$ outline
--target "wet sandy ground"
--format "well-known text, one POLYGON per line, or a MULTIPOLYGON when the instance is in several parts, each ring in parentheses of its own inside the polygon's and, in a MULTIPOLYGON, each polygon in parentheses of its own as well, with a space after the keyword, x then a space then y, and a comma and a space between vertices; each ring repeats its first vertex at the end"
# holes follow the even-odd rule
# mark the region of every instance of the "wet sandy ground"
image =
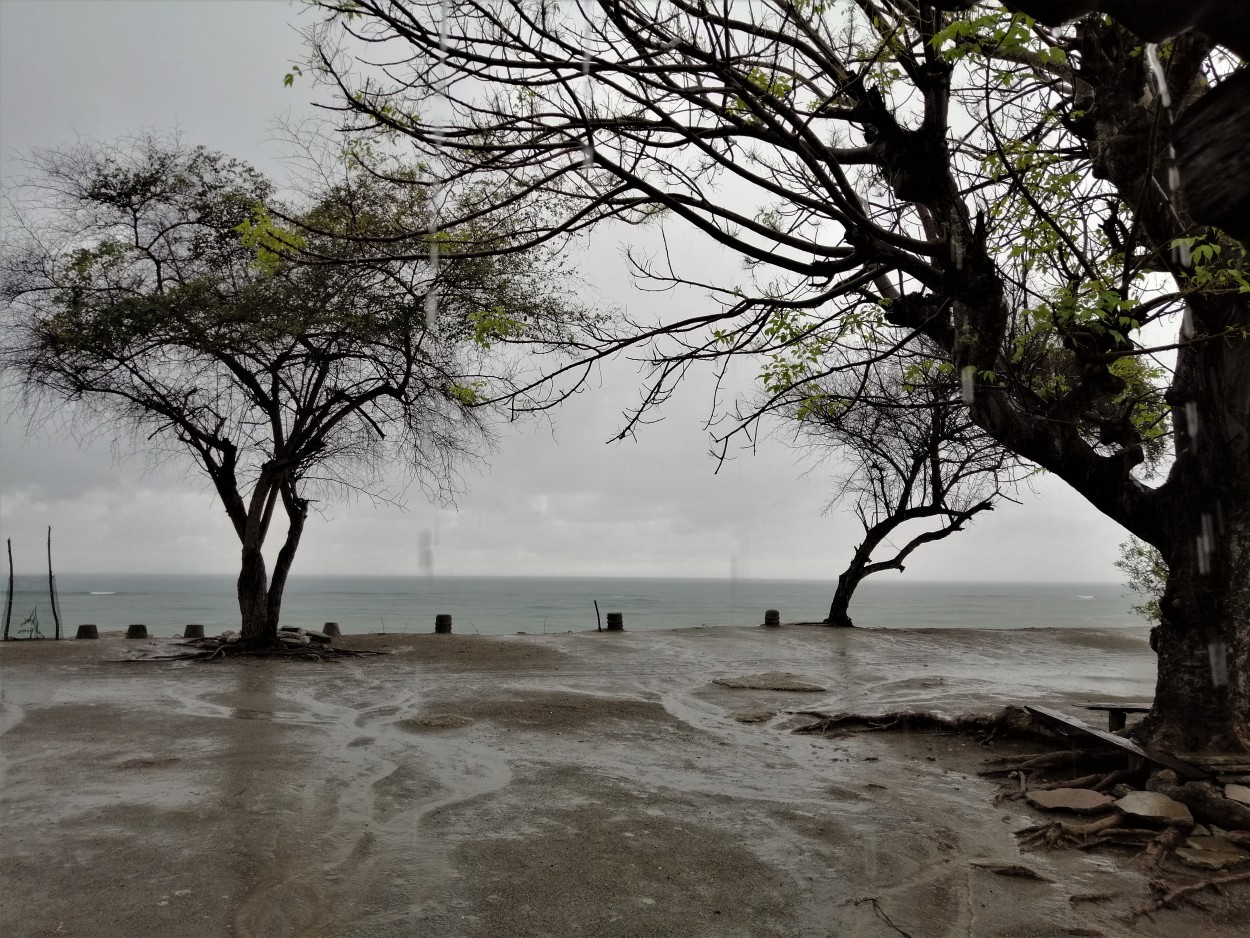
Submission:
POLYGON ((1126 856, 1065 851, 1019 854, 1011 831, 1037 819, 1020 801, 992 805, 993 785, 974 776, 984 757, 1010 751, 951 736, 875 734, 836 739, 795 736, 786 708, 873 711, 920 707, 955 713, 1023 702, 1043 703, 1085 717, 1082 701, 1150 696, 1154 669, 1143 631, 1069 632, 871 631, 796 627, 559 636, 348 636, 346 644, 391 651, 387 656, 336 661, 127 662, 126 657, 179 650, 173 640, 11 643, 0 648, 3 855, 0 859, 0 932, 14 936, 220 936, 603 936, 864 936, 1243 935, 1250 896, 1208 900, 1213 914, 1168 911, 1130 927, 1121 916, 1148 901, 1147 875, 1126 856), (740 689, 712 681, 781 671, 824 691, 740 689), (976 864, 1025 863, 1054 882, 1004 878, 976 864), (1109 902, 1073 904, 1071 895, 1111 892, 1109 902))

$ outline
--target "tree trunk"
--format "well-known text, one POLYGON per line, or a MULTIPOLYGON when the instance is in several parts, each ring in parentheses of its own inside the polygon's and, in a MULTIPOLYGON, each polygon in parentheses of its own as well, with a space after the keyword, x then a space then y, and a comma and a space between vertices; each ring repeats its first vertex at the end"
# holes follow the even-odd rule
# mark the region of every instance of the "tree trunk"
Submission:
POLYGON ((308 502, 297 497, 292 490, 284 489, 282 498, 289 519, 287 535, 279 552, 270 581, 266 603, 266 629, 275 640, 279 626, 281 604, 286 583, 302 534, 307 514, 308 502))
POLYGON ((270 628, 268 612, 268 575, 260 544, 245 544, 242 550, 241 569, 237 584, 237 592, 241 616, 241 641, 253 647, 274 644, 277 632, 276 623, 270 628))
POLYGON ((850 566, 838 577, 838 583, 825 624, 837 627, 853 627, 853 623, 848 613, 849 604, 856 589, 863 576, 863 570, 864 564, 857 555, 850 566))
MULTIPOLYGON (((1152 745, 1187 751, 1250 752, 1250 340, 1236 334, 1187 344, 1179 351, 1176 377, 1171 394, 1178 455, 1165 486, 1163 550, 1169 566, 1169 578, 1161 603, 1161 624, 1155 636, 1159 658, 1155 705, 1141 732, 1152 745)), ((1212 335, 1246 317, 1245 307, 1234 299, 1193 304, 1196 335, 1212 335)))

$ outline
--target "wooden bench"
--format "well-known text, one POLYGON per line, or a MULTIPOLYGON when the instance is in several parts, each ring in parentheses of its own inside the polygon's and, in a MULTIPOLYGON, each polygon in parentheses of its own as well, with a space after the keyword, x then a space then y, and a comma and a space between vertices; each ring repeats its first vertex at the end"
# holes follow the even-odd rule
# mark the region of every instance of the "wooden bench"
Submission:
POLYGON ((1149 703, 1091 703, 1085 705, 1085 709, 1108 712, 1108 730, 1112 732, 1125 728, 1128 713, 1147 713, 1153 705, 1149 703))

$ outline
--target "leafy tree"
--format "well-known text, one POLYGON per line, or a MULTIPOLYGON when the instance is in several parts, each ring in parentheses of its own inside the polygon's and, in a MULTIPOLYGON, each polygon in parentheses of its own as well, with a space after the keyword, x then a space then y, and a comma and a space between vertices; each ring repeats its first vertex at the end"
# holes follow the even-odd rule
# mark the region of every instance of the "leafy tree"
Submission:
POLYGON ((1114 564, 1127 578, 1124 585, 1129 589, 1147 597, 1144 603, 1132 605, 1131 611, 1156 625, 1162 620, 1162 611, 1160 602, 1165 590, 1168 577, 1167 566, 1161 553, 1155 548, 1134 537, 1120 544, 1120 557, 1114 564))
POLYGON ((534 252, 501 259, 453 260, 434 271, 426 259, 428 193, 396 168, 385 178, 362 172, 351 160, 301 207, 282 204, 269 180, 242 162, 174 140, 149 137, 114 145, 82 144, 68 149, 36 152, 1 262, 4 331, 0 352, 5 379, 37 419, 69 415, 102 432, 132 437, 137 449, 187 456, 208 477, 242 546, 238 592, 244 643, 261 647, 276 640, 282 596, 309 513, 320 500, 353 493, 385 498, 383 470, 396 459, 432 494, 446 494, 455 483, 455 464, 489 442, 489 428, 479 402, 513 387, 517 367, 493 351, 501 336, 536 344, 572 316, 550 262, 534 252), (389 238, 408 260, 367 258, 359 237, 389 238), (262 550, 277 517, 286 524, 271 570, 262 550), (329 236, 281 226, 271 213, 280 210, 329 236), (435 288, 440 302, 426 303, 435 288))
POLYGON ((1242 751, 1250 749, 1250 295, 1244 249, 1218 230, 1197 225, 1178 196, 1165 136, 1170 115, 1226 75, 1234 63, 1200 33, 1185 33, 1157 51, 1101 15, 1054 30, 991 3, 952 17, 929 2, 772 0, 726 5, 691 0, 564 3, 476 0, 457 3, 324 0, 325 23, 312 34, 314 72, 344 89, 349 132, 394 134, 422 153, 431 177, 479 197, 468 211, 476 221, 541 205, 543 221, 480 249, 501 252, 565 237, 607 221, 655 222, 703 234, 739 253, 748 266, 741 282, 707 285, 723 302, 686 318, 620 328, 585 353, 591 357, 642 344, 656 366, 642 398, 644 413, 694 363, 741 355, 762 356, 773 395, 853 366, 864 328, 894 328, 892 347, 901 353, 928 342, 958 377, 973 421, 1002 446, 1065 480, 1101 511, 1162 552, 1170 573, 1161 605, 1157 697, 1140 734, 1157 747, 1242 751), (1148 457, 1161 448, 1168 473, 1152 485, 1148 457), (367 65, 367 54, 380 42, 389 50, 385 72, 367 65))
POLYGON ((838 458, 833 505, 848 501, 865 534, 839 578, 825 623, 844 627, 853 625, 848 609, 857 588, 865 577, 888 570, 904 571, 904 561, 921 545, 939 541, 963 529, 976 515, 994 509, 1008 494, 1023 470, 1018 461, 971 421, 961 400, 959 382, 937 361, 922 357, 910 362, 894 356, 868 366, 865 373, 843 372, 798 388, 784 399, 780 410, 797 423, 800 438, 820 453, 838 458))

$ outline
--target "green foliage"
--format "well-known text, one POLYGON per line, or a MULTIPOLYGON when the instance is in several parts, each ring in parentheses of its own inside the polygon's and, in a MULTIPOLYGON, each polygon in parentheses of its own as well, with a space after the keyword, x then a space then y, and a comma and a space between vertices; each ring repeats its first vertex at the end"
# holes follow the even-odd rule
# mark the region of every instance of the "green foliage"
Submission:
POLYGON ((955 62, 972 55, 1003 56, 1030 59, 1043 66, 1064 66, 1067 62, 1065 50, 1043 43, 1033 31, 1033 19, 1023 14, 1010 12, 996 4, 982 15, 956 17, 934 35, 930 43, 949 62, 955 62))
POLYGON ((489 308, 472 311, 467 316, 473 342, 483 349, 489 348, 497 342, 522 335, 525 329, 525 321, 508 315, 502 305, 497 304, 489 308))
POLYGON ((1172 243, 1173 247, 1183 246, 1188 249, 1193 267, 1183 284, 1186 288, 1208 292, 1223 292, 1250 293, 1250 280, 1247 276, 1246 252, 1244 247, 1238 243, 1221 243, 1196 237, 1176 238, 1172 243))
POLYGON ((446 391, 449 398, 464 406, 470 407, 480 404, 482 400, 482 392, 485 386, 483 382, 477 381, 470 381, 462 384, 452 384, 447 387, 446 391))
POLYGON ((1120 557, 1114 564, 1127 578, 1124 585, 1129 589, 1146 596, 1146 602, 1129 607, 1132 612, 1145 618, 1153 624, 1158 624, 1161 620, 1160 602, 1167 584, 1168 568, 1161 553, 1154 547, 1136 538, 1132 537, 1120 545, 1120 557))
POLYGON ((274 223, 263 203, 257 203, 248 218, 233 228, 239 234, 242 245, 255 253, 255 262, 258 269, 270 276, 276 273, 285 255, 292 251, 307 247, 307 240, 295 231, 281 227, 274 223))

